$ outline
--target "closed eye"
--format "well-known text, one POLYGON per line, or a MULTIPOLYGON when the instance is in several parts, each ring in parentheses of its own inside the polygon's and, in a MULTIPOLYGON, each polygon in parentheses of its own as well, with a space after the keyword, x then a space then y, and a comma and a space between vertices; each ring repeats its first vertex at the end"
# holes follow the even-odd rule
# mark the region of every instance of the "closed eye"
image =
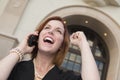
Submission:
POLYGON ((46 29, 50 29, 50 27, 51 26, 47 25, 43 28, 46 29))
POLYGON ((58 29, 57 32, 60 32, 58 33, 63 34, 61 30, 58 29))

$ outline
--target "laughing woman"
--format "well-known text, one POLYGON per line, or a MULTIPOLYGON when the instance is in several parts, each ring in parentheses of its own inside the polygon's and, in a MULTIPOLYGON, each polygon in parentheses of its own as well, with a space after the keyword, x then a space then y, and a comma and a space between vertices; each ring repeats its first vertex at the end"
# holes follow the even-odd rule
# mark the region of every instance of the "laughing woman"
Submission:
POLYGON ((90 49, 89 45, 83 32, 79 31, 74 33, 69 37, 68 33, 67 28, 64 23, 63 19, 57 16, 53 16, 55 17, 51 17, 44 21, 43 23, 38 26, 34 33, 30 34, 27 36, 25 38, 17 47, 11 50, 10 49, 10 54, 4 58, 0 61, 0 68, 2 73, 0 73, 0 80, 100 80, 99 73, 93 56, 90 49), (82 63, 82 70, 81 75, 75 75, 74 72, 70 71, 64 71, 59 68, 62 63, 67 52, 69 47, 69 42, 71 42, 71 44, 78 46, 80 51, 81 51, 82 63), (36 45, 31 47, 31 46, 28 45, 28 40, 31 35, 38 36, 37 43, 36 45), (23 55, 27 54, 30 53, 31 53, 32 57, 31 60, 28 61, 24 61, 18 62, 22 59, 23 55))

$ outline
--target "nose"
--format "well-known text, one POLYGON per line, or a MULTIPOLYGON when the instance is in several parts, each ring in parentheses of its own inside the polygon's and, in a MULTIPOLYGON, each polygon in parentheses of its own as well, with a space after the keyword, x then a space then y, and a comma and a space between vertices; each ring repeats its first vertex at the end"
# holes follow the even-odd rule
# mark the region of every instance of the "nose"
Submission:
POLYGON ((54 34, 52 30, 51 29, 48 33, 52 35, 54 34))

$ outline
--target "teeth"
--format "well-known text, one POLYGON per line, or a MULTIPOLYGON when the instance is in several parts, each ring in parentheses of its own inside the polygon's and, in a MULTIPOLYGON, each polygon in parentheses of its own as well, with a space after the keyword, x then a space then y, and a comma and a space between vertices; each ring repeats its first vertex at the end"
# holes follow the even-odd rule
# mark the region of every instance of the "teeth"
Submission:
POLYGON ((52 43, 54 42, 52 38, 48 37, 47 36, 44 40, 45 42, 52 43))
POLYGON ((51 38, 47 37, 47 38, 44 39, 47 40, 48 40, 52 42, 53 40, 51 38))

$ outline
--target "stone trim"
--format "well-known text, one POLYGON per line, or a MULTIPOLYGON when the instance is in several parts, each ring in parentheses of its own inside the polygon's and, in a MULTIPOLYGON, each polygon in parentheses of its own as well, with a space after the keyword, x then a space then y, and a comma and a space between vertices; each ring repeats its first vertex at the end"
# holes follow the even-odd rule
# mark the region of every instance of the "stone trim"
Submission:
POLYGON ((110 56, 110 60, 108 72, 106 80, 119 80, 119 76, 120 74, 119 72, 120 68, 119 70, 120 66, 120 36, 119 38, 120 31, 120 27, 118 23, 112 18, 104 12, 100 10, 90 7, 86 6, 82 6, 78 5, 79 6, 74 5, 73 6, 69 6, 63 7, 52 12, 46 16, 43 20, 47 18, 48 17, 53 16, 57 16, 66 17, 74 15, 82 15, 91 17, 95 19, 104 24, 104 26, 98 27, 93 28, 103 39, 106 43, 108 47, 110 56), (103 34, 103 32, 107 32, 108 34, 108 35, 106 38, 103 34))

